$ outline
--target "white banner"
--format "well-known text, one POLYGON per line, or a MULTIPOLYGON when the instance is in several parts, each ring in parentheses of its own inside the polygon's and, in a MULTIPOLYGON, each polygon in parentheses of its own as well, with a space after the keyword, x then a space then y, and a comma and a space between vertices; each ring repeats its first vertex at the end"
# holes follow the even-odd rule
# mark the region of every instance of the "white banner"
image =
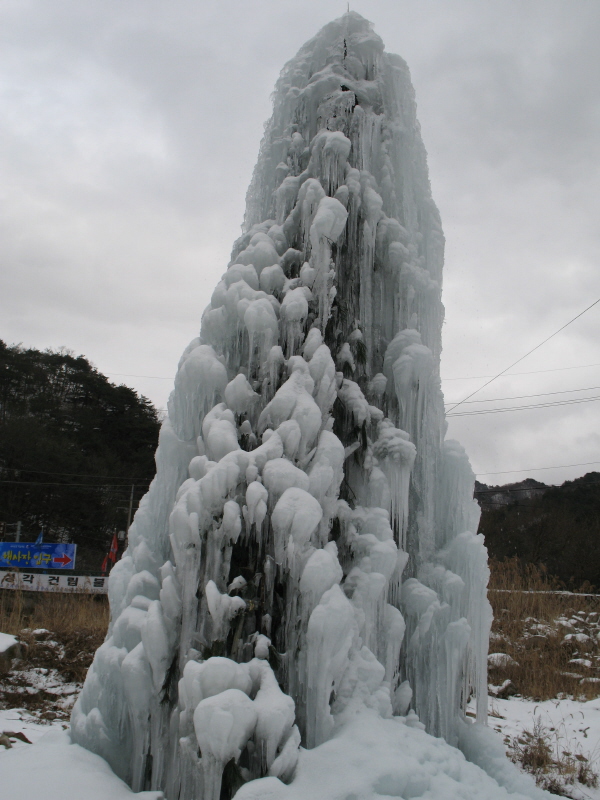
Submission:
POLYGON ((0 589, 18 589, 26 591, 57 592, 78 592, 83 593, 106 594, 108 590, 108 577, 60 575, 52 575, 0 570, 0 589))

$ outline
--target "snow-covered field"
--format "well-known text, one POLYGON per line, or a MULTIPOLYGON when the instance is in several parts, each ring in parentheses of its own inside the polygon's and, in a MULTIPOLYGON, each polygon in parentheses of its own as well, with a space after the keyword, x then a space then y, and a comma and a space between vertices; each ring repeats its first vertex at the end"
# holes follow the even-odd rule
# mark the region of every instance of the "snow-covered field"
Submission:
MULTIPOLYGON (((0 675, 0 800, 28 800, 39 795, 50 800, 100 800, 132 797, 133 793, 97 756, 71 743, 68 736, 70 712, 81 689, 83 677, 103 634, 92 640, 85 631, 57 634, 41 628, 22 632, 28 648, 8 674, 0 675)), ((422 733, 418 726, 365 717, 350 726, 320 749, 302 752, 298 780, 288 790, 272 778, 242 791, 242 800, 298 799, 355 800, 409 795, 420 788, 428 796, 449 800, 454 796, 487 800, 497 797, 494 789, 477 792, 473 787, 481 777, 451 747, 422 733), (419 786, 403 785, 405 770, 413 755, 418 763, 430 759, 419 786), (471 780, 468 788, 460 788, 455 776, 463 771, 471 780), (343 777, 332 784, 330 764, 339 764, 335 774, 343 777)), ((519 763, 525 762, 530 772, 536 772, 536 761, 543 755, 546 761, 537 771, 542 784, 578 800, 600 800, 600 789, 576 781, 579 769, 600 773, 600 699, 575 701, 566 695, 539 703, 519 697, 490 697, 489 728, 500 753, 508 753, 519 763)), ((490 669, 496 685, 489 690, 498 693, 510 674, 515 682, 511 690, 521 689, 524 658, 535 647, 548 671, 557 667, 549 658, 548 641, 555 650, 564 650, 563 688, 592 694, 598 673, 599 613, 587 610, 555 617, 523 617, 521 634, 509 642, 502 631, 503 615, 499 606, 491 643, 490 669), (507 656, 507 649, 522 665, 507 656)), ((4 634, 0 636, 0 651, 14 646, 15 637, 4 634)), ((158 798, 160 794, 152 791, 141 797, 158 798)))

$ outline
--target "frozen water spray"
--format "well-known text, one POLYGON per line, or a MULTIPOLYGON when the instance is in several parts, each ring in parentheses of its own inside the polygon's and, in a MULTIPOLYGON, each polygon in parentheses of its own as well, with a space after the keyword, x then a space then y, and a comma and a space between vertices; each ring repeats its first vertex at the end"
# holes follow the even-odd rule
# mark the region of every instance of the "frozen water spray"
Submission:
POLYGON ((302 748, 320 748, 366 709, 378 719, 404 721, 406 731, 443 737, 451 745, 461 744, 466 703, 475 695, 479 721, 487 717, 486 657, 491 614, 486 596, 487 560, 472 496, 474 477, 463 449, 455 442, 444 441, 445 423, 439 373, 443 311, 441 289, 444 237, 430 188, 408 67, 399 56, 388 54, 367 21, 352 11, 324 28, 286 65, 276 86, 273 115, 267 126, 247 200, 244 234, 235 242, 230 263, 203 314, 201 332, 182 355, 156 455, 157 474, 131 525, 128 549, 110 574, 111 625, 106 641, 98 651, 72 715, 72 739, 104 757, 135 790, 163 788, 169 800, 218 800, 236 793, 251 798, 267 780, 271 797, 288 797, 302 748))

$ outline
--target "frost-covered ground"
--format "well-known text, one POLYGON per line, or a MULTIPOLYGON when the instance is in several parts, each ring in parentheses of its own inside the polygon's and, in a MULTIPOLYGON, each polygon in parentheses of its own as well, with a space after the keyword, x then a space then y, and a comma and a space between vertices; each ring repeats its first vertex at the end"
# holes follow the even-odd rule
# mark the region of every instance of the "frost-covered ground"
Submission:
MULTIPOLYGON (((81 681, 72 680, 72 664, 65 660, 65 647, 45 628, 33 631, 27 631, 30 646, 23 650, 24 660, 15 660, 9 672, 0 675, 0 756, 7 750, 30 750, 32 744, 49 732, 62 733, 69 728, 69 716, 76 697, 81 689, 81 681)), ((0 633, 0 645, 9 639, 17 641, 15 637, 0 633)))
POLYGON ((68 636, 58 636, 45 629, 23 630, 23 660, 15 661, 11 670, 5 674, 0 674, 0 709, 8 709, 21 708, 26 717, 42 725, 51 722, 68 722, 75 699, 81 688, 83 677, 91 659, 91 654, 88 649, 89 639, 85 634, 75 634, 68 636))
POLYGON ((492 698, 490 702, 490 711, 488 723, 491 728, 501 734, 504 739, 520 735, 526 729, 531 730, 535 719, 540 719, 542 723, 567 750, 574 752, 578 752, 595 761, 600 769, 600 698, 585 702, 580 702, 567 698, 537 702, 521 698, 512 698, 504 700, 492 698))
MULTIPOLYGON (((26 800, 39 795, 52 800, 96 800, 131 798, 133 794, 98 757, 68 742, 69 716, 94 648, 83 633, 66 636, 39 629, 22 633, 29 644, 24 661, 15 661, 10 673, 0 676, 0 736, 0 786, 0 800, 26 800)), ((449 800, 454 797, 496 798, 481 786, 476 789, 478 772, 440 740, 433 740, 411 725, 365 717, 323 747, 301 754, 299 780, 289 790, 272 780, 245 789, 246 800, 294 800, 309 797, 313 800, 350 800, 424 794, 449 800), (469 788, 455 778, 469 778, 469 788), (408 772, 417 776, 416 783, 408 781, 408 772)), ((527 733, 540 735, 550 749, 550 758, 565 765, 589 764, 592 770, 600 773, 600 698, 583 703, 568 698, 537 702, 514 696, 508 699, 490 698, 489 727, 501 752, 532 746, 527 733)), ((598 616, 597 612, 561 615, 551 625, 530 617, 524 626, 526 642, 521 649, 508 647, 504 638, 493 632, 491 644, 494 680, 501 685, 509 672, 519 688, 518 671, 500 664, 503 650, 509 649, 521 662, 532 644, 541 649, 543 637, 552 639, 557 647, 569 651, 565 659, 587 658, 586 663, 568 663, 570 685, 591 690, 597 665, 598 616)), ((563 787, 563 795, 584 800, 600 800, 600 789, 570 781, 570 774, 561 774, 551 767, 541 778, 555 778, 563 787)), ((1 636, 0 643, 13 645, 14 637, 1 636)))
MULTIPOLYGON (((240 789, 239 800, 355 800, 373 800, 390 797, 433 797, 449 800, 498 800, 511 797, 521 800, 528 788, 525 777, 522 784, 508 773, 508 790, 499 787, 482 771, 444 741, 427 735, 416 719, 381 719, 376 713, 366 711, 362 713, 339 734, 313 751, 302 751, 296 780, 288 788, 272 777, 252 782, 240 789)), ((52 800, 123 800, 134 795, 114 774, 101 758, 70 742, 59 722, 47 725, 45 736, 41 726, 18 711, 2 714, 2 724, 9 722, 13 731, 20 730, 37 743, 29 745, 15 737, 13 747, 0 756, 1 796, 7 800, 26 800, 40 796, 52 800)), ((161 793, 143 792, 136 796, 150 800, 159 800, 161 793)), ((498 761, 499 747, 490 759, 498 761)), ((527 797, 534 796, 529 789, 527 797)))
MULTIPOLYGON (((59 668, 31 667, 31 662, 16 662, 10 673, 0 678, 0 689, 4 698, 15 701, 14 707, 0 709, 0 732, 8 738, 0 748, 1 800, 27 800, 38 795, 53 800, 100 800, 132 797, 131 790, 115 776, 102 759, 69 742, 68 734, 68 713, 82 684, 68 679, 72 671, 60 664, 63 647, 50 633, 39 631, 36 636, 39 647, 46 650, 48 658, 54 657, 59 668), (21 708, 15 699, 20 693, 23 701, 21 708)), ((374 719, 366 716, 322 748, 302 755, 298 784, 281 794, 281 784, 269 780, 241 794, 253 799, 284 798, 294 800, 298 797, 325 798, 416 796, 429 793, 447 800, 455 796, 470 796, 460 778, 469 778, 471 796, 477 797, 476 780, 479 773, 440 740, 433 740, 409 724, 374 719), (342 771, 331 770, 334 763, 345 765, 342 771)), ((505 751, 512 740, 522 738, 524 731, 533 731, 538 719, 557 754, 570 753, 586 757, 593 769, 600 770, 600 699, 584 702, 565 699, 538 703, 520 698, 501 699, 491 698, 489 725, 505 751)), ((571 797, 600 800, 600 790, 572 783, 566 789, 571 797)), ((479 787, 479 797, 486 797, 484 785, 479 787)), ((157 793, 145 793, 142 797, 157 798, 157 793)))
MULTIPOLYGON (((288 789, 272 778, 242 790, 242 797, 265 800, 269 798, 338 798, 417 797, 429 794, 449 800, 454 797, 491 798, 508 796, 504 790, 490 792, 487 777, 444 742, 425 735, 415 717, 402 721, 381 719, 375 715, 365 714, 320 748, 302 754, 297 781, 288 789)), ((10 673, 0 678, 3 706, 9 698, 15 706, 0 709, 0 731, 4 736, 0 750, 1 798, 5 800, 27 800, 39 796, 52 800, 99 800, 128 798, 133 794, 99 757, 70 742, 68 735, 68 715, 81 684, 70 679, 72 671, 70 662, 65 664, 64 648, 48 631, 35 631, 38 651, 55 661, 55 667, 31 667, 32 655, 26 662, 15 662, 10 673)), ((519 730, 518 724, 528 725, 531 709, 523 700, 494 701, 494 706, 505 719, 495 718, 490 722, 503 724, 502 732, 511 735, 519 730)), ((600 737, 600 701, 587 705, 594 710, 594 733, 586 732, 594 744, 600 737)), ((567 723, 579 720, 574 710, 579 704, 571 703, 567 723)), ((158 798, 158 793, 142 793, 141 797, 158 798)))

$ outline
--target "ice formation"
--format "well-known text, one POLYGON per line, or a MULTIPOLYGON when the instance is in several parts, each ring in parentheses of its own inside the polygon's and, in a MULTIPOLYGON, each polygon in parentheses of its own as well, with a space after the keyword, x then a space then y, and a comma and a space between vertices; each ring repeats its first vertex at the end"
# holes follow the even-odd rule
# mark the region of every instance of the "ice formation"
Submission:
MULTIPOLYGON (((393 727, 400 743, 413 731, 445 738, 448 748, 465 743, 465 704, 475 696, 479 723, 487 714, 486 663, 491 611, 486 597, 487 561, 472 494, 474 477, 463 449, 446 440, 440 378, 443 236, 430 188, 408 69, 402 59, 387 52, 367 21, 352 11, 330 24, 304 46, 282 72, 248 196, 243 235, 234 244, 231 261, 203 314, 201 332, 182 355, 156 455, 157 474, 131 525, 127 550, 110 575, 111 626, 98 652, 72 716, 72 739, 104 757, 135 790, 163 789, 169 800, 218 800, 240 791, 240 797, 295 797, 293 780, 303 748, 331 747, 360 713, 393 727)), ((421 767, 410 776, 398 761, 398 777, 381 777, 372 795, 419 797, 430 787, 421 767)), ((500 797, 498 784, 484 776, 495 789, 475 796, 500 797)))

